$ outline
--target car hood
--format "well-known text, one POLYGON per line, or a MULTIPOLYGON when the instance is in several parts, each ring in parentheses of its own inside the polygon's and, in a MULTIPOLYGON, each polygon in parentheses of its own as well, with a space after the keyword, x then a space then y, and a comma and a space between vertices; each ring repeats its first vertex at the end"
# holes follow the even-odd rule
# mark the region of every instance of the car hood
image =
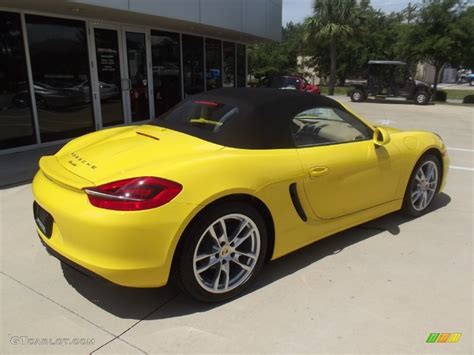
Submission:
POLYGON ((150 175, 157 174, 161 171, 167 170, 172 165, 187 159, 191 159, 205 155, 223 148, 223 147, 174 130, 155 126, 143 125, 144 126, 123 127, 95 132, 74 140, 69 143, 55 155, 59 163, 70 172, 97 185, 108 181, 112 181, 129 177, 150 175))

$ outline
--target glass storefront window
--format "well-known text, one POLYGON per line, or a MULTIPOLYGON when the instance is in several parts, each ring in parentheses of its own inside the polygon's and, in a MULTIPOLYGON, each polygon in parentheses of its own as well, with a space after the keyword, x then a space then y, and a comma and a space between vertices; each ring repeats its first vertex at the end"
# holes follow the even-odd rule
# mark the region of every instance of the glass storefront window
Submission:
POLYGON ((224 42, 223 45, 224 69, 224 82, 223 87, 235 87, 235 43, 228 42, 224 42))
POLYGON ((237 44, 237 87, 245 87, 246 85, 246 46, 242 44, 237 44))
POLYGON ((203 38, 189 35, 182 35, 183 59, 183 70, 184 88, 185 96, 199 93, 204 91, 204 63, 203 38))
POLYGON ((86 31, 84 22, 80 21, 31 15, 25 15, 26 21, 37 111, 42 143, 81 135, 94 130, 94 122, 92 113, 89 66, 86 31))
POLYGON ((27 74, 25 55, 21 27, 20 15, 16 13, 4 12, 0 12, 0 128, 0 149, 4 149, 37 143, 34 132, 31 108, 31 99, 27 74))
POLYGON ((101 109, 102 123, 104 127, 120 124, 124 122, 124 117, 122 101, 121 78, 120 58, 119 54, 118 35, 117 30, 103 29, 96 28, 94 31, 94 37, 95 43, 99 92, 101 104, 101 109))
POLYGON ((206 38, 206 89, 210 90, 222 87, 222 41, 218 40, 206 38))
POLYGON ((155 117, 159 116, 181 101, 183 91, 185 96, 223 87, 246 87, 246 45, 221 40, 155 30, 150 31, 150 40, 144 31, 130 32, 119 26, 115 29, 94 27, 90 33, 95 44, 92 49, 97 69, 90 64, 86 21, 28 14, 24 15, 26 27, 22 35, 21 16, 17 13, 0 11, 0 125, 5 128, 0 131, 0 150, 38 143, 36 139, 39 133, 41 143, 76 137, 94 130, 95 126, 92 101, 92 85, 97 85, 93 91, 100 94, 100 105, 102 125, 106 127, 130 121, 135 122, 150 119, 151 105, 148 99, 153 99, 155 117), (23 35, 27 37, 33 83, 29 83, 23 35), (147 65, 147 39, 151 42, 152 66, 147 65), (33 94, 36 102, 37 123, 33 118, 31 99, 33 94), (98 82, 91 83, 90 67, 96 71, 98 82), (148 87, 153 83, 154 97, 149 97, 148 87), (153 79, 152 83, 147 82, 148 77, 153 79), (30 93, 30 87, 34 88, 34 94, 30 93), (126 95, 130 91, 130 102, 126 95))
POLYGON ((157 117, 167 111, 181 100, 181 86, 180 63, 180 53, 179 34, 161 31, 151 31, 152 60, 154 93, 155 115, 157 117))

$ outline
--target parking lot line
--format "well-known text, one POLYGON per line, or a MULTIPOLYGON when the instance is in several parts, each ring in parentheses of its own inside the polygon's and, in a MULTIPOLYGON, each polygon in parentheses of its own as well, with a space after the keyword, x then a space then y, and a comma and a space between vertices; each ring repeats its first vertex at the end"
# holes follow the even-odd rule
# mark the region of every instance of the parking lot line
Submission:
POLYGON ((463 167, 455 166, 450 165, 450 169, 459 170, 470 171, 474 171, 474 168, 467 167, 463 167))
POLYGON ((473 152, 474 152, 474 150, 473 149, 457 148, 452 148, 448 147, 447 149, 449 150, 458 151, 473 152))

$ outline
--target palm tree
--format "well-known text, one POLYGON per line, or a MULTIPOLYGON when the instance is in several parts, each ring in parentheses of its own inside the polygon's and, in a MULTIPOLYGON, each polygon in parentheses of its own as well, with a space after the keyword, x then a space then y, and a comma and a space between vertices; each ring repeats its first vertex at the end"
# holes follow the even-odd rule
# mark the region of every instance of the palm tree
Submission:
POLYGON ((336 71, 337 45, 345 40, 353 33, 357 20, 357 11, 356 0, 314 0, 313 11, 313 16, 308 18, 305 23, 307 29, 306 34, 306 40, 324 41, 328 43, 329 47, 330 65, 329 95, 334 95, 334 90, 336 82, 336 71))

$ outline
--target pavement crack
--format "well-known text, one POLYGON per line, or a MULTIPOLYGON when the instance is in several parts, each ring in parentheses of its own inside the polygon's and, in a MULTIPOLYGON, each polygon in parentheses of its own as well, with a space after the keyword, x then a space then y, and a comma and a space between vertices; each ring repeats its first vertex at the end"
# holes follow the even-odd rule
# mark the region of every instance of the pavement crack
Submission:
MULTIPOLYGON (((71 309, 61 304, 53 299, 38 291, 21 281, 3 271, 0 271, 0 275, 1 274, 13 281, 26 288, 32 292, 56 305, 78 317, 97 328, 103 331, 114 338, 110 341, 117 339, 122 333, 118 336, 97 324, 93 322, 71 309)), ((146 354, 146 352, 132 344, 120 338, 119 340, 142 352, 146 354)), ((155 311, 155 310, 147 314, 147 316, 155 311)), ((132 327, 137 324, 135 323, 132 327)), ((97 350, 97 349, 92 352, 97 350)))
POLYGON ((114 338, 108 341, 91 352, 89 353, 92 354, 109 344, 116 340, 117 339, 124 342, 145 354, 147 354, 147 352, 127 342, 121 338, 120 337, 132 329, 144 320, 154 313, 168 304, 176 298, 179 294, 179 292, 172 296, 167 300, 146 314, 145 315, 122 332, 114 337, 114 338))

